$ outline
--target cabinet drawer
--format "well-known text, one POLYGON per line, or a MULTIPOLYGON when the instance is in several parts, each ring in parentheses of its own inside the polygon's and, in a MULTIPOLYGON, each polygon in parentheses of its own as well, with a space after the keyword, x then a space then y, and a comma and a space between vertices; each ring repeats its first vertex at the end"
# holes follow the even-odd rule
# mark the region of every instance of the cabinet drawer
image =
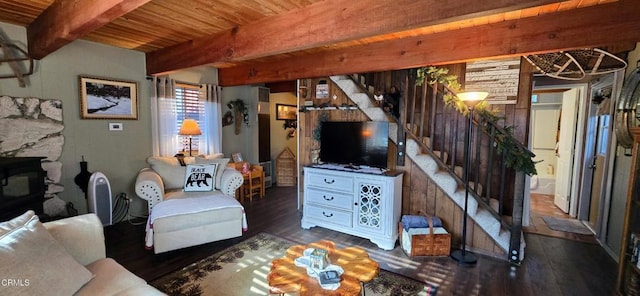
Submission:
POLYGON ((342 210, 337 210, 316 206, 310 204, 306 204, 305 215, 307 215, 307 218, 332 224, 345 227, 352 228, 352 216, 350 212, 340 211, 342 210))
POLYGON ((353 178, 346 176, 335 176, 329 175, 313 172, 309 172, 308 179, 308 186, 313 186, 325 189, 344 192, 353 192, 353 178))
POLYGON ((308 189, 306 193, 306 197, 308 202, 316 203, 325 206, 340 208, 347 210, 352 210, 352 195, 337 193, 329 191, 325 191, 313 189, 308 189))

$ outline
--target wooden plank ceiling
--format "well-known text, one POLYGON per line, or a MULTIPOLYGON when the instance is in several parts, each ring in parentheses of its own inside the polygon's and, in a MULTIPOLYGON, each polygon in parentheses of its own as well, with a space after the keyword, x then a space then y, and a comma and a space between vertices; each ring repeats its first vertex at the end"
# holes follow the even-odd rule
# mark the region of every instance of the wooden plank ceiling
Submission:
POLYGON ((446 1, 434 0, 323 0, 112 0, 90 1, 62 0, 0 0, 0 21, 26 27, 30 54, 40 60, 71 41, 81 39, 143 52, 147 54, 147 71, 150 75, 170 72, 196 66, 208 65, 220 69, 220 84, 233 85, 280 81, 309 77, 404 68, 501 56, 517 55, 579 47, 630 44, 640 40, 640 24, 623 18, 638 12, 637 0, 498 0, 487 1, 467 0, 446 1), (588 32, 603 32, 599 25, 623 34, 607 34, 593 39, 588 32), (604 17, 597 16, 602 10, 604 17))

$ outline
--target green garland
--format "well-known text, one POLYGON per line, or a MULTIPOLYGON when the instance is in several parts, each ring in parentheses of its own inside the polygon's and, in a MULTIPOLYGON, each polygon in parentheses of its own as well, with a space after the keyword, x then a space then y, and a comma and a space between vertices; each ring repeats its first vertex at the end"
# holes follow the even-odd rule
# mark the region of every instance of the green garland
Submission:
MULTIPOLYGON (((469 109, 467 105, 456 97, 454 93, 461 92, 461 86, 457 79, 457 75, 449 75, 447 69, 429 66, 417 69, 415 85, 420 86, 428 79, 427 83, 431 85, 438 83, 443 84, 449 88, 450 92, 446 92, 443 96, 443 100, 446 106, 451 106, 465 116, 469 116, 469 109)), ((529 151, 521 148, 516 141, 513 135, 514 126, 506 126, 502 128, 507 134, 500 134, 496 135, 496 148, 499 153, 506 152, 506 166, 529 175, 537 175, 535 164, 529 151)), ((476 113, 486 121, 494 123, 497 127, 497 122, 505 118, 497 115, 487 108, 488 102, 484 101, 475 106, 476 113)), ((483 125, 482 128, 487 131, 487 125, 483 125)))
POLYGON ((233 107, 236 112, 238 112, 242 113, 246 110, 246 106, 243 100, 239 99, 236 99, 229 102, 230 105, 231 103, 233 107))
POLYGON ((321 131, 322 123, 329 120, 328 114, 324 113, 324 112, 319 115, 317 123, 315 128, 312 132, 312 137, 315 141, 319 142, 321 137, 321 131))

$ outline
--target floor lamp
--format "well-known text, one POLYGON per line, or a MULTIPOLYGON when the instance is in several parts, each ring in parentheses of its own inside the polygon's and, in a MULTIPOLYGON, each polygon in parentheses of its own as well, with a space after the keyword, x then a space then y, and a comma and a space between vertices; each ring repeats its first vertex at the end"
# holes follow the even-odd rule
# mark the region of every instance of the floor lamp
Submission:
POLYGON ((179 131, 179 135, 185 136, 189 136, 189 156, 192 156, 192 136, 196 135, 201 135, 201 132, 198 125, 197 121, 193 119, 185 119, 182 123, 182 125, 179 131))
POLYGON ((466 251, 466 243, 467 221, 468 216, 467 211, 469 195, 469 175, 471 144, 471 135, 473 131, 473 110, 477 103, 483 100, 488 96, 488 92, 465 92, 455 95, 468 106, 469 110, 468 118, 465 137, 464 159, 465 163, 463 180, 464 179, 465 190, 464 209, 462 235, 461 239, 462 243, 460 250, 455 250, 451 253, 451 257, 460 264, 467 265, 474 265, 477 261, 476 256, 471 252, 466 251))

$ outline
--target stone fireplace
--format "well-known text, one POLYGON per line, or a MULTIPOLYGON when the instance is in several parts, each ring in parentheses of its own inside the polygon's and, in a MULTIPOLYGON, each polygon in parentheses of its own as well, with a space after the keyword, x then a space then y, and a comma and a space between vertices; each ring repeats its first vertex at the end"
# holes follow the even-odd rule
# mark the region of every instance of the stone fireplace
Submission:
POLYGON ((0 96, 0 157, 14 158, 19 157, 41 157, 41 168, 46 172, 45 177, 46 190, 44 194, 44 213, 50 216, 66 215, 66 203, 57 196, 64 188, 60 182, 61 178, 62 165, 59 160, 64 142, 63 129, 62 104, 61 100, 53 100, 34 98, 24 98, 4 96, 0 96))

